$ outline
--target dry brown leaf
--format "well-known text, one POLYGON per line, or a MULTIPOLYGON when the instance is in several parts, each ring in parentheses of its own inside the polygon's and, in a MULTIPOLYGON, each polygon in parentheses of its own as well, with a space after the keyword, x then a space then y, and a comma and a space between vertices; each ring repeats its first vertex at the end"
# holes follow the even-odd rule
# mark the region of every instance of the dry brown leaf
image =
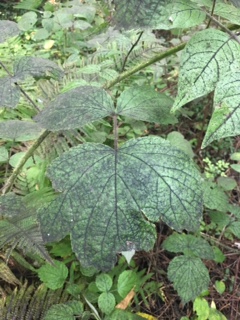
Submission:
POLYGON ((117 304, 116 308, 124 310, 127 308, 131 301, 134 297, 135 296, 135 292, 134 289, 136 288, 133 288, 122 301, 118 304, 117 304))

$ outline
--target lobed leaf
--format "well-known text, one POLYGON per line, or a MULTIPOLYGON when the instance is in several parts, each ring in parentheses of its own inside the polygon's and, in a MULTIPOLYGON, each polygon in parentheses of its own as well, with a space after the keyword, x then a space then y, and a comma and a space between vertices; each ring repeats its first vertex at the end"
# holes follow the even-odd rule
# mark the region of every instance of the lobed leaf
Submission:
POLYGON ((232 72, 240 67, 240 47, 238 43, 230 38, 227 34, 218 30, 208 29, 199 32, 191 38, 183 51, 181 59, 180 71, 178 87, 178 94, 172 109, 173 112, 179 109, 188 102, 205 95, 214 90, 218 82, 225 76, 227 72, 232 72))
POLYGON ((48 171, 48 175, 52 181, 54 188, 63 193, 45 209, 40 211, 39 215, 43 236, 46 241, 52 241, 63 238, 66 234, 71 233, 73 250, 83 265, 96 267, 104 270, 112 267, 116 260, 116 253, 129 250, 129 242, 133 243, 136 250, 148 250, 152 248, 155 241, 155 226, 145 219, 155 222, 161 218, 170 226, 179 231, 183 229, 194 230, 198 228, 202 213, 202 199, 201 178, 199 173, 194 165, 187 155, 163 139, 156 137, 147 137, 139 139, 130 140, 116 151, 105 145, 89 143, 76 147, 54 160, 48 171))
POLYGON ((168 276, 169 280, 173 282, 174 287, 185 304, 186 303, 194 299, 198 296, 204 291, 208 289, 209 281, 210 281, 209 274, 207 269, 203 263, 200 258, 187 256, 183 256, 179 256, 174 258, 170 263, 168 269, 168 276))
POLYGON ((42 266, 37 270, 38 274, 39 277, 42 282, 44 282, 47 287, 53 290, 63 287, 65 281, 68 275, 68 269, 63 262, 58 261, 54 259, 54 265, 46 264, 42 266))
POLYGON ((39 122, 41 126, 49 130, 55 131, 79 128, 91 122, 101 119, 114 113, 114 106, 111 98, 106 91, 98 87, 86 86, 81 86, 58 96, 54 101, 35 118, 37 122, 39 122))

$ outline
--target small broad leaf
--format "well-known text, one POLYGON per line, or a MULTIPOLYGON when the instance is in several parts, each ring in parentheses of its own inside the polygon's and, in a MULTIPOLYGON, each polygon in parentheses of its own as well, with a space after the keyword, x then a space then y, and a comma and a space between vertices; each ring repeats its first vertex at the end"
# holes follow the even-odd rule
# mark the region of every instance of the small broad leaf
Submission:
POLYGON ((22 57, 15 63, 14 64, 14 75, 17 80, 24 80, 26 77, 31 76, 35 78, 47 77, 56 78, 60 78, 63 76, 63 72, 58 66, 56 63, 47 59, 36 57, 22 57))
POLYGON ((212 248, 207 241, 201 238, 197 238, 196 236, 184 234, 180 234, 174 233, 166 239, 163 243, 163 248, 171 252, 177 253, 181 252, 192 256, 196 256, 203 259, 213 259, 214 257, 214 253, 212 248))
POLYGON ((105 291, 109 291, 111 288, 113 283, 111 277, 107 274, 102 273, 96 277, 96 285, 100 291, 104 292, 105 291))
POLYGON ((217 83, 227 72, 234 71, 240 66, 240 55, 239 44, 222 31, 210 29, 206 29, 197 33, 197 34, 193 36, 184 49, 182 54, 178 87, 178 95, 173 106, 172 111, 176 111, 188 102, 205 95, 213 91, 217 83))
POLYGON ((198 229, 202 214, 202 195, 201 176, 194 164, 188 156, 180 150, 171 146, 169 142, 159 137, 146 137, 130 140, 116 150, 106 145, 88 143, 75 147, 52 162, 47 173, 53 183, 54 188, 62 193, 49 205, 40 211, 39 215, 43 236, 46 241, 52 241, 63 238, 66 234, 71 233, 73 250, 82 263, 87 266, 91 265, 104 270, 112 267, 116 260, 116 253, 129 250, 129 243, 132 243, 136 250, 150 250, 155 242, 155 227, 150 221, 158 221, 162 218, 168 225, 179 231, 183 229, 192 230, 198 229))
MULTIPOLYGON (((240 9, 230 5, 231 4, 223 3, 216 3, 216 5, 214 9, 214 14, 224 18, 225 19, 229 20, 230 22, 234 24, 234 23, 238 24, 240 19, 240 9)), ((240 1, 239 4, 240 6, 240 1)), ((236 1, 238 0, 234 0, 236 1)))
POLYGON ((119 309, 117 309, 112 313, 111 313, 109 317, 106 317, 103 319, 108 320, 144 320, 144 318, 139 315, 119 309))
POLYGON ((194 300, 193 309, 196 313, 200 319, 209 319, 209 309, 210 309, 207 301, 206 300, 206 299, 199 297, 198 297, 194 300))
POLYGON ((75 320, 76 318, 76 316, 81 316, 83 312, 83 305, 82 303, 78 301, 73 300, 63 304, 56 304, 50 307, 46 314, 44 318, 44 320, 75 320))
POLYGON ((8 160, 8 150, 4 147, 0 147, 0 163, 3 162, 7 162, 8 160))
POLYGON ((34 12, 30 11, 22 15, 20 21, 18 22, 18 26, 20 30, 25 31, 27 31, 33 28, 33 27, 37 21, 37 14, 34 12))
POLYGON ((120 274, 118 279, 117 288, 119 295, 123 298, 125 298, 132 289, 137 285, 138 285, 138 278, 137 273, 131 270, 125 270, 120 274))
POLYGON ((229 205, 229 200, 223 189, 216 184, 210 181, 205 181, 204 184, 204 195, 203 193, 204 199, 204 205, 208 208, 213 210, 217 210, 225 212, 228 211, 229 205))
POLYGON ((138 120, 158 123, 163 124, 173 124, 177 122, 177 118, 170 113, 170 108, 172 107, 173 101, 171 98, 163 94, 158 93, 151 87, 146 86, 142 87, 136 86, 135 87, 131 87, 123 92, 118 99, 116 113, 138 120))
POLYGON ((0 38, 0 43, 6 42, 5 41, 5 40, 11 37, 17 36, 18 35, 20 31, 18 27, 17 23, 13 22, 14 21, 5 20, 1 20, 0 23, 0 31, 1 29, 0 38))
POLYGON ((21 141, 27 141, 35 139, 39 136, 43 129, 37 124, 33 122, 28 121, 14 120, 8 120, 6 121, 0 122, 0 139, 10 140, 21 141))
POLYGON ((54 265, 46 264, 42 266, 37 270, 40 280, 45 283, 47 287, 53 290, 63 287, 65 281, 68 275, 68 269, 63 262, 58 261, 54 259, 54 265))
POLYGON ((226 75, 217 84, 214 96, 214 111, 212 117, 208 126, 207 131, 202 144, 202 148, 203 148, 210 144, 212 141, 227 137, 239 135, 240 133, 240 72, 231 72, 226 75))
POLYGON ((172 131, 172 132, 168 134, 167 139, 167 140, 171 142, 171 144, 185 152, 190 158, 194 157, 194 153, 192 149, 191 143, 187 140, 184 137, 181 133, 176 131, 172 131))
POLYGON ((102 293, 101 293, 98 299, 98 305, 101 311, 106 314, 109 315, 114 309, 115 308, 116 302, 115 298, 113 294, 109 292, 104 292, 102 293))
POLYGON ((207 269, 203 263, 200 258, 187 256, 183 256, 179 256, 174 258, 170 263, 168 269, 168 276, 169 280, 173 282, 174 287, 183 301, 185 303, 195 299, 198 296, 204 291, 208 289, 209 281, 210 281, 209 274, 207 269))
POLYGON ((0 78, 0 107, 4 107, 15 108, 17 105, 19 101, 20 97, 20 92, 19 88, 15 85, 16 80, 14 78, 10 77, 2 77, 4 78, 0 78))
POLYGON ((101 119, 114 113, 114 106, 111 98, 106 91, 100 88, 89 86, 82 86, 69 91, 60 95, 45 109, 35 118, 41 125, 43 127, 49 130, 55 131, 79 128, 91 122, 101 119))

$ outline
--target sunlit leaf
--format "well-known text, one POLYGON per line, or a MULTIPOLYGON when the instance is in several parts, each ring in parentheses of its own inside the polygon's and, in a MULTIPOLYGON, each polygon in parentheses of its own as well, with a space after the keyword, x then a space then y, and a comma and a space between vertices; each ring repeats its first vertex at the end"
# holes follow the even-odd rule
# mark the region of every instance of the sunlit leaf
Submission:
POLYGON ((240 71, 229 73, 223 78, 217 84, 214 96, 214 111, 207 129, 207 131, 202 144, 202 148, 203 148, 210 144, 212 141, 231 136, 236 136, 240 134, 240 71))
POLYGON ((45 109, 36 117, 36 121, 38 121, 42 127, 54 131, 79 128, 91 122, 101 119, 114 113, 114 106, 111 98, 106 91, 100 88, 89 86, 82 86, 69 91, 60 95, 45 109))
POLYGON ((0 31, 1 29, 0 38, 0 43, 6 42, 5 41, 5 40, 11 37, 13 37, 19 34, 20 31, 17 24, 15 22, 7 20, 1 20, 0 23, 0 31))
POLYGON ((54 261, 54 265, 46 264, 42 266, 37 270, 38 274, 39 277, 42 282, 44 282, 47 287, 53 290, 63 287, 63 285, 68 275, 68 269, 63 262, 55 260, 54 261))
POLYGON ((227 72, 234 71, 240 67, 240 49, 239 44, 225 33, 218 30, 208 29, 199 32, 193 36, 186 46, 182 53, 178 86, 178 94, 173 107, 171 111, 176 111, 188 102, 205 95, 214 90, 218 81, 222 79, 227 72))
POLYGON ((18 23, 18 26, 20 30, 25 31, 31 30, 37 21, 37 14, 35 12, 31 11, 30 11, 26 13, 24 13, 21 17, 21 18, 18 23))
POLYGON ((74 252, 84 265, 90 265, 103 269, 110 269, 116 260, 116 253, 128 250, 130 241, 135 246, 136 250, 149 250, 155 242, 155 226, 145 219, 156 222, 161 218, 170 226, 179 231, 183 229, 192 230, 198 229, 202 213, 202 196, 201 177, 195 166, 186 154, 170 145, 166 140, 156 137, 147 137, 134 140, 129 140, 116 151, 105 145, 89 143, 73 148, 53 162, 48 171, 48 175, 52 180, 54 189, 64 192, 39 214, 43 236, 46 241, 51 241, 63 238, 66 234, 70 233, 74 252))
POLYGON ((168 276, 169 280, 173 282, 174 287, 177 291, 184 303, 193 300, 198 296, 204 291, 208 289, 209 281, 210 281, 209 274, 207 269, 203 263, 200 258, 187 256, 179 256, 174 258, 170 263, 168 269, 168 276))
POLYGON ((138 278, 137 273, 131 270, 125 270, 120 274, 118 279, 117 290, 119 294, 122 298, 125 298, 128 294, 137 284, 138 278))

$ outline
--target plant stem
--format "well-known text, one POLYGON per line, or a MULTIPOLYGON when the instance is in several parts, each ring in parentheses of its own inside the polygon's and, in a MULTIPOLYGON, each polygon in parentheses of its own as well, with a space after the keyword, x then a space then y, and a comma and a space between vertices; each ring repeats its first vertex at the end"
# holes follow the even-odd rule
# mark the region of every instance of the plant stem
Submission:
POLYGON ((132 75, 141 70, 152 64, 161 60, 178 52, 183 49, 186 45, 186 43, 183 43, 170 49, 160 53, 156 55, 147 61, 148 62, 141 63, 134 67, 122 73, 117 77, 113 80, 106 83, 103 87, 104 89, 108 89, 132 75))
POLYGON ((118 148, 118 126, 117 117, 119 116, 115 115, 113 117, 113 123, 114 139, 114 150, 116 151, 118 148))
POLYGON ((20 172, 22 168, 28 159, 32 156, 34 152, 38 147, 50 133, 50 131, 46 130, 38 137, 38 138, 28 150, 17 166, 16 166, 11 175, 6 182, 2 189, 2 194, 4 194, 8 192, 11 188, 14 182, 14 181, 20 172))

